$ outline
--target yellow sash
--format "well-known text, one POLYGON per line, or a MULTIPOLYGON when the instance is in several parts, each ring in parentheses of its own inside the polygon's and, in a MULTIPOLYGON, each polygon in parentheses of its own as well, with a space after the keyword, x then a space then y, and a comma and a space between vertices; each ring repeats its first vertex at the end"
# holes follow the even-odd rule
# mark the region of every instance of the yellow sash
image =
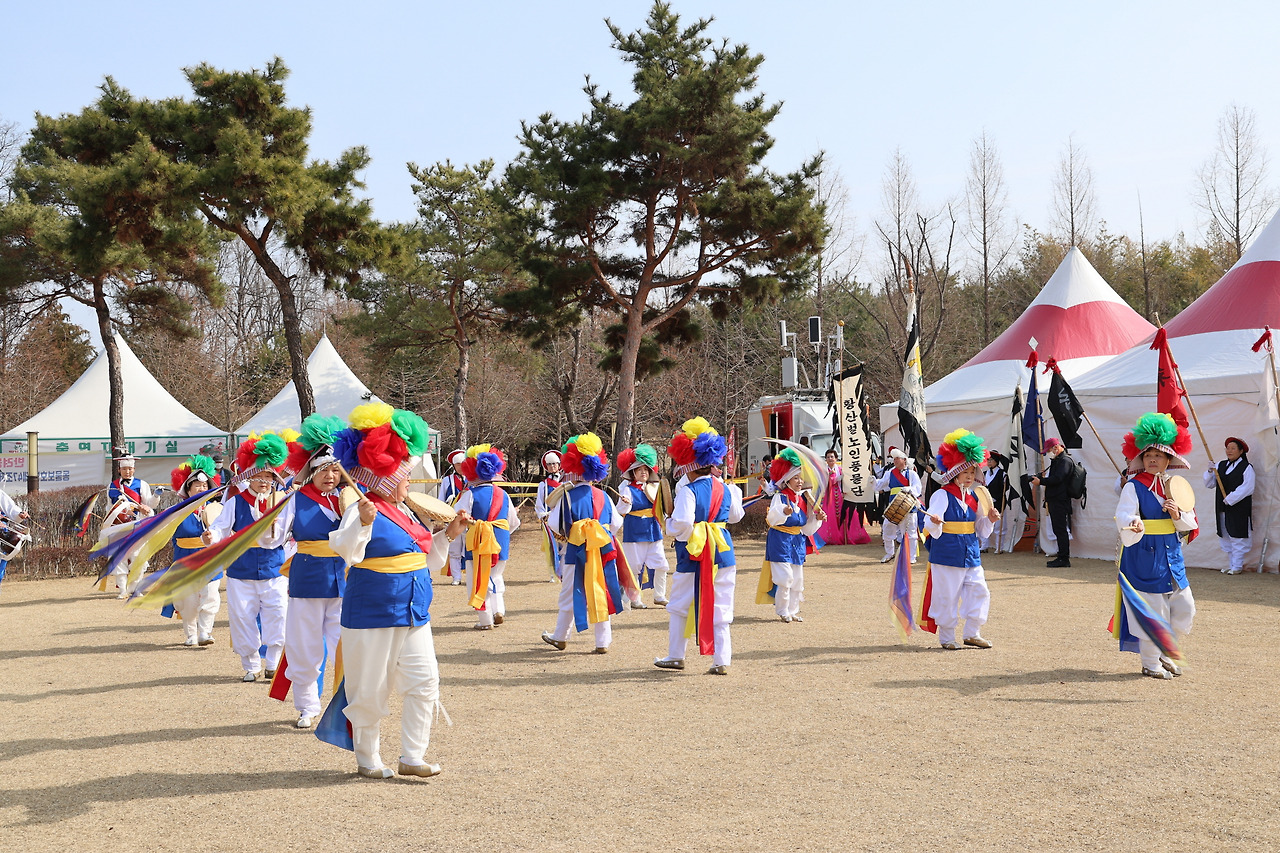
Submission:
POLYGON ((575 521, 571 526, 568 537, 569 544, 585 548, 584 585, 588 623, 595 624, 607 621, 610 617, 608 591, 603 570, 603 561, 601 550, 612 542, 612 537, 594 517, 575 521))
POLYGON ((945 534, 971 534, 975 533, 975 522, 971 521, 944 521, 941 528, 941 532, 945 534))
POLYGON ((651 517, 656 518, 655 507, 648 507, 650 508, 628 511, 627 516, 644 517, 651 517))
POLYGON ((296 542, 297 548, 297 552, 315 557, 337 557, 339 556, 331 547, 327 539, 325 540, 300 540, 296 542))
POLYGON ((201 537, 180 537, 175 540, 174 544, 178 547, 186 549, 195 550, 202 549, 206 546, 201 537))
POLYGON ((1167 518, 1165 519, 1143 519, 1144 529, 1144 535, 1166 535, 1176 533, 1173 520, 1167 518))
MULTIPOLYGON (((730 547, 725 535, 726 524, 722 522, 702 521, 695 523, 686 543, 686 551, 691 558, 700 559, 706 547, 714 547, 716 553, 727 551, 730 547)), ((685 638, 696 636, 696 621, 695 608, 690 606, 686 622, 685 638)), ((713 583, 717 568, 713 558, 712 563, 713 583)), ((695 596, 702 594, 700 588, 695 586, 695 596)), ((713 606, 713 602, 705 602, 702 606, 713 606)))
POLYGON ((490 580, 491 570, 501 551, 501 546, 493 531, 495 527, 504 530, 509 530, 509 521, 504 519, 478 520, 467 529, 465 544, 466 549, 472 553, 473 580, 469 605, 476 609, 483 608, 490 580))
POLYGON ((909 487, 899 486, 897 487, 892 487, 889 491, 889 495, 896 495, 909 487))
POLYGON ((802 528, 797 526, 778 526, 770 525, 771 528, 787 534, 799 534, 802 532, 802 528))
POLYGON ((426 567, 426 553, 406 553, 397 555, 382 557, 370 557, 356 564, 355 567, 386 574, 396 574, 412 572, 426 567))

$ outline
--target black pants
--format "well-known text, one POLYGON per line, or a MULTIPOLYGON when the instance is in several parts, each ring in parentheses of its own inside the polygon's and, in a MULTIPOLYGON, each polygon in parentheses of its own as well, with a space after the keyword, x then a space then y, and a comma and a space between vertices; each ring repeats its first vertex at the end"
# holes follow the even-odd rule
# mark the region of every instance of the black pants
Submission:
POLYGON ((1070 560, 1070 539, 1069 535, 1072 506, 1069 500, 1063 501, 1051 501, 1047 503, 1047 507, 1053 532, 1058 544, 1057 558, 1063 560, 1070 560))

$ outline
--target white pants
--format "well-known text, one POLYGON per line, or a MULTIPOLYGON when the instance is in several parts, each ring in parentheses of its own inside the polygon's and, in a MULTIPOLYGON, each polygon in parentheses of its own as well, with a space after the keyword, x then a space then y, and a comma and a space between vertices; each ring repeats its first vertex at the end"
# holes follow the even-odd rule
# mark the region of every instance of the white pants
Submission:
MULTIPOLYGON (((1245 559, 1252 546, 1252 537, 1234 538, 1224 535, 1219 538, 1220 549, 1229 556, 1229 566, 1225 571, 1242 571, 1245 559)), ((1224 517, 1220 515, 1222 530, 1226 529, 1224 517)))
MULTIPOLYGON (((485 599, 485 609, 477 612, 477 626, 492 626, 494 622, 494 615, 505 615, 505 588, 504 573, 508 560, 499 560, 490 571, 490 579, 485 599)), ((468 570, 474 571, 474 566, 468 565, 468 570)))
MULTIPOLYGON (((1195 612, 1195 604, 1190 588, 1185 588, 1169 593, 1151 593, 1135 590, 1153 611, 1168 622, 1175 635, 1180 637, 1190 633, 1195 612)), ((1156 671, 1161 669, 1159 648, 1141 628, 1128 604, 1126 603, 1129 630, 1138 638, 1140 656, 1143 668, 1156 671)))
MULTIPOLYGON (((110 574, 116 585, 117 590, 126 592, 127 580, 132 564, 132 560, 125 560, 110 574)), ((149 561, 143 563, 138 573, 138 580, 130 587, 128 591, 132 592, 132 589, 137 587, 138 583, 147 572, 149 565, 149 561)))
POLYGON ((433 714, 439 702, 439 676, 430 623, 421 626, 362 629, 342 628, 345 689, 348 705, 344 712, 352 727, 355 752, 359 766, 374 769, 383 767, 380 751, 380 721, 389 714, 388 698, 393 687, 402 697, 400 762, 411 765, 422 765, 429 742, 433 714))
MULTIPOLYGON (((561 589, 558 601, 559 611, 556 625, 551 637, 558 641, 567 641, 574 623, 574 597, 575 573, 579 569, 573 564, 564 562, 561 589)), ((608 648, 611 643, 611 621, 607 620, 590 626, 593 631, 596 648, 608 648)))
POLYGON ((904 531, 911 537, 912 547, 911 553, 913 562, 917 559, 920 546, 918 539, 917 522, 917 516, 916 512, 910 512, 899 525, 886 520, 882 522, 882 538, 885 555, 892 558, 895 554, 895 542, 901 540, 904 531))
POLYGON ((262 580, 227 579, 227 598, 232 649, 240 656, 244 672, 257 672, 261 664, 259 650, 261 645, 267 645, 266 669, 272 670, 276 668, 284 648, 288 599, 288 580, 285 576, 262 580), (261 632, 256 622, 261 618, 261 632))
POLYGON ((663 540, 651 542, 622 542, 621 546, 626 560, 638 582, 643 568, 648 567, 652 572, 654 581, 653 594, 655 603, 661 602, 667 599, 667 574, 670 569, 663 540))
POLYGON ((459 536, 449 544, 448 555, 451 577, 450 582, 455 585, 465 583, 465 565, 464 561, 465 547, 465 537, 459 536))
POLYGON ((803 597, 803 564, 770 562, 772 582, 777 585, 775 596, 775 612, 781 617, 789 617, 798 614, 803 597))
POLYGON ((300 715, 317 716, 321 713, 320 693, 322 688, 319 681, 322 663, 327 662, 331 672, 337 644, 341 633, 340 621, 342 598, 289 598, 286 620, 285 646, 287 662, 286 676, 291 680, 295 708, 300 715))
POLYGON ((980 636, 980 628, 988 619, 990 595, 982 565, 966 568, 932 564, 931 568, 932 588, 930 609, 928 615, 937 623, 939 643, 955 643, 956 629, 959 619, 964 618, 964 639, 980 636))
MULTIPOLYGON (((719 567, 714 583, 715 603, 713 618, 713 634, 715 646, 713 665, 731 665, 730 626, 733 620, 734 596, 736 577, 736 566, 719 567)), ((670 615, 668 659, 683 660, 686 655, 688 639, 684 636, 688 615, 693 605, 695 589, 695 574, 676 572, 672 579, 670 599, 667 608, 670 615)))
POLYGON ((174 602, 174 608, 180 614, 184 630, 185 636, 188 641, 211 638, 216 615, 220 608, 221 602, 219 588, 221 579, 210 582, 195 593, 174 602))

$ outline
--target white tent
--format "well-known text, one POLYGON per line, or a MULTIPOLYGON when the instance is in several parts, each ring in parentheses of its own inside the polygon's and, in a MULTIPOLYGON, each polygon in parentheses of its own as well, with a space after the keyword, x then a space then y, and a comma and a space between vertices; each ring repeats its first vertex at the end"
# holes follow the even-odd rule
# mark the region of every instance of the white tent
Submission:
MULTIPOLYGON (((346 364, 325 334, 320 339, 308 359, 308 372, 317 408, 320 413, 345 417, 357 406, 371 402, 381 402, 346 364)), ((267 430, 297 429, 301 421, 301 410, 295 385, 291 380, 269 403, 236 431, 239 438, 267 430)), ((429 454, 439 453, 439 430, 431 429, 428 455, 420 467, 411 476, 416 479, 435 479, 437 469, 429 454)))
MULTIPOLYGON (((1280 326, 1280 218, 1277 214, 1229 272, 1165 326, 1172 355, 1177 362, 1214 459, 1222 460, 1224 439, 1235 435, 1249 444, 1256 475, 1253 546, 1245 565, 1257 566, 1265 539, 1270 539, 1265 562, 1273 568, 1280 554, 1280 522, 1275 511, 1280 505, 1276 460, 1280 454, 1276 425, 1280 423, 1267 351, 1253 352, 1251 348, 1262 334, 1264 325, 1280 326)), ((1071 384, 1117 463, 1123 465, 1119 447, 1139 415, 1156 408, 1157 352, 1150 349, 1148 339, 1071 384)), ((1079 524, 1073 555, 1108 558, 1115 556, 1114 469, 1092 435, 1087 432, 1082 459, 1089 471, 1089 502, 1079 524)), ((1184 551, 1188 565, 1221 568, 1227 559, 1218 547, 1213 518, 1213 491, 1203 487, 1202 477, 1209 464, 1206 449, 1193 420, 1190 427, 1195 449, 1188 457, 1193 469, 1183 473, 1195 488, 1202 535, 1184 551)))
MULTIPOLYGON (((349 368, 326 335, 322 336, 306 362, 318 412, 329 415, 347 416, 355 406, 370 402, 381 402, 349 368)), ((292 379, 271 401, 237 430, 237 435, 243 437, 266 430, 279 431, 286 429, 297 429, 302 418, 296 389, 292 379)))
MULTIPOLYGON (((0 466, 6 483, 25 483, 27 432, 37 431, 41 488, 48 489, 104 484, 110 479, 110 452, 108 359, 104 350, 69 389, 37 415, 0 435, 0 466)), ((124 427, 129 450, 138 457, 137 476, 154 483, 168 483, 170 470, 182 459, 210 443, 225 442, 227 434, 188 411, 150 374, 118 333, 114 338, 120 354, 124 391, 124 427)))
MULTIPOLYGON (((1003 452, 1007 450, 1011 408, 1016 388, 1028 389, 1031 370, 1025 366, 1031 350, 1028 341, 1035 337, 1041 359, 1055 358, 1063 376, 1069 381, 1107 361, 1154 332, 1154 327, 1139 315, 1104 281, 1078 248, 1072 247, 1035 299, 1004 332, 960 368, 925 388, 927 429, 934 448, 947 433, 958 428, 970 429, 987 440, 988 445, 1003 452)), ((902 446, 898 425, 897 401, 881 406, 880 419, 886 445, 902 446)), ((1037 374, 1037 382, 1042 391, 1048 388, 1048 376, 1037 374)))

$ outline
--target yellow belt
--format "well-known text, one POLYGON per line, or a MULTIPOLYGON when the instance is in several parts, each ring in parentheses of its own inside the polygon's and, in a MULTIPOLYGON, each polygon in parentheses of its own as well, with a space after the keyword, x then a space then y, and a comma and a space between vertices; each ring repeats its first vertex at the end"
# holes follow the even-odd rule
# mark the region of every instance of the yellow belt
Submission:
POLYGON ((790 534, 799 534, 802 532, 802 528, 797 526, 778 526, 770 525, 771 529, 777 530, 783 533, 790 534))
POLYGON ((908 487, 898 486, 900 487, 893 487, 889 490, 889 494, 896 495, 901 492, 908 487))
POLYGON ((1165 519, 1143 519, 1144 529, 1144 535, 1166 535, 1176 533, 1173 520, 1167 518, 1165 519))
POLYGON ((943 521, 941 532, 945 534, 971 534, 975 533, 975 522, 969 521, 943 521))
POLYGON ((205 543, 201 537, 181 537, 176 539, 174 544, 178 547, 186 549, 197 550, 206 547, 205 543))
POLYGON ((646 509, 629 511, 626 515, 628 516, 641 517, 651 517, 656 518, 655 508, 651 507, 646 509))
POLYGON ((412 572, 426 567, 426 553, 406 553, 392 556, 368 558, 354 565, 356 567, 386 574, 396 574, 412 572))
POLYGON ((297 552, 315 557, 337 557, 339 556, 332 548, 327 540, 297 540, 297 552))

